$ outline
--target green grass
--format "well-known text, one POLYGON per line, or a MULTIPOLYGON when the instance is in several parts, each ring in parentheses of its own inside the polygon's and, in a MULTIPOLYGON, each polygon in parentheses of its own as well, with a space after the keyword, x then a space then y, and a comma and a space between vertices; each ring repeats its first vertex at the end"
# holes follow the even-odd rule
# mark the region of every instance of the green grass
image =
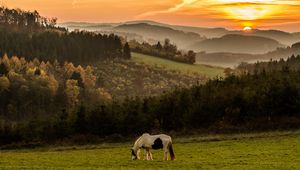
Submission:
POLYGON ((250 136, 242 138, 237 137, 227 138, 220 138, 220 141, 208 140, 204 140, 195 138, 187 139, 174 139, 174 149, 176 157, 176 161, 162 161, 162 151, 153 151, 154 161, 146 161, 140 160, 134 161, 130 160, 130 153, 131 143, 119 144, 105 144, 94 146, 88 146, 64 148, 45 148, 29 150, 12 150, 0 152, 0 169, 91 169, 182 169, 300 169, 300 133, 296 134, 267 136, 254 137, 250 136))
POLYGON ((176 70, 186 74, 191 74, 195 73, 203 75, 205 75, 210 78, 213 78, 217 76, 224 76, 224 69, 222 68, 209 66, 205 65, 195 64, 187 64, 173 61, 147 55, 136 53, 132 53, 132 59, 134 62, 138 62, 143 63, 149 65, 160 66, 170 70, 176 70))

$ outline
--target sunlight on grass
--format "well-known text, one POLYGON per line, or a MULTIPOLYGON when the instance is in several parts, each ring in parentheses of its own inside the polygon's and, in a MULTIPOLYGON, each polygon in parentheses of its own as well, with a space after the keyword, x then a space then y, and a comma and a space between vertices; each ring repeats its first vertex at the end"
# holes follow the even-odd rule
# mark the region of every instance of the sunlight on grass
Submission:
POLYGON ((181 72, 185 74, 191 74, 195 73, 199 74, 204 75, 210 78, 213 78, 217 76, 224 76, 224 69, 222 68, 208 66, 204 65, 196 64, 187 64, 173 61, 160 58, 142 54, 136 53, 132 53, 132 59, 134 62, 138 62, 143 63, 149 65, 160 66, 170 70, 176 70, 181 72))

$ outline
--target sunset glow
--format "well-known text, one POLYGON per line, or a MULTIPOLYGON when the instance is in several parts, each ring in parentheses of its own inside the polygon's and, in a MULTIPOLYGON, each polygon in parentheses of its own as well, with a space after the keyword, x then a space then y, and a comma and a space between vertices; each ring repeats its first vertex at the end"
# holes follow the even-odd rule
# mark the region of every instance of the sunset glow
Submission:
POLYGON ((224 12, 227 13, 228 17, 233 18, 231 19, 248 20, 254 20, 263 18, 272 13, 273 11, 269 6, 265 6, 267 5, 257 7, 256 5, 239 5, 241 6, 226 7, 224 8, 224 12))
POLYGON ((245 27, 244 26, 243 31, 248 32, 249 32, 253 29, 251 27, 247 26, 248 27, 245 27))
POLYGON ((142 1, 138 0, 66 0, 46 0, 42 1, 30 0, 3 0, 3 4, 11 8, 21 8, 27 10, 37 10, 43 15, 51 17, 57 17, 59 22, 72 21, 101 22, 122 22, 132 20, 152 20, 171 24, 210 27, 225 27, 231 29, 236 29, 247 26, 252 26, 243 24, 247 22, 258 28, 267 29, 273 29, 274 27, 290 31, 296 31, 300 26, 300 0, 163 0, 146 0, 142 1))

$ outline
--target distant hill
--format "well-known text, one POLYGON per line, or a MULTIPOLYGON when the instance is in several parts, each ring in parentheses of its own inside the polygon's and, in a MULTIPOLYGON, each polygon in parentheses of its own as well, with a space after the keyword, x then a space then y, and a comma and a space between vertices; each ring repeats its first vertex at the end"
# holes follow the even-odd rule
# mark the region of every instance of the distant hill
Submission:
POLYGON ((246 35, 259 36, 268 38, 276 40, 282 44, 290 46, 292 44, 296 42, 300 41, 300 33, 291 33, 283 31, 277 30, 263 30, 255 29, 251 32, 245 32, 241 30, 228 30, 224 28, 213 28, 197 27, 189 26, 171 25, 157 22, 148 20, 142 20, 140 21, 130 21, 125 23, 127 24, 131 24, 146 23, 152 25, 157 25, 171 28, 176 30, 180 30, 186 32, 193 32, 205 37, 210 38, 214 38, 221 37, 228 34, 237 34, 246 35))
POLYGON ((167 38, 169 39, 176 44, 180 48, 186 48, 198 41, 202 41, 206 38, 200 36, 199 34, 191 32, 186 32, 172 29, 172 28, 156 25, 151 25, 147 23, 138 23, 136 24, 125 24, 114 27, 113 30, 120 32, 134 33, 137 34, 142 35, 147 42, 154 43, 158 41, 165 41, 163 40, 167 38))
POLYGON ((200 64, 204 64, 208 65, 225 67, 229 67, 233 68, 237 66, 241 63, 243 62, 256 61, 258 60, 257 56, 252 54, 238 53, 222 52, 218 52, 216 53, 198 53, 196 57, 196 63, 200 64))
POLYGON ((261 30, 255 29, 250 32, 238 31, 231 31, 227 33, 230 34, 238 34, 243 35, 256 36, 268 38, 273 39, 279 42, 284 45, 289 46, 294 43, 300 41, 300 37, 297 37, 296 34, 294 34, 278 30, 261 30))
POLYGON ((294 36, 299 39, 300 39, 300 32, 296 32, 291 34, 293 34, 293 36, 294 36))
POLYGON ((192 50, 199 51, 205 51, 209 53, 216 52, 226 52, 239 53, 243 53, 256 54, 265 53, 269 51, 272 51, 279 47, 284 47, 278 41, 271 39, 262 37, 254 36, 249 36, 234 34, 230 34, 224 36, 220 38, 217 38, 209 39, 196 43, 190 47, 192 50))
POLYGON ((208 38, 212 38, 219 37, 223 36, 229 33, 229 31, 224 28, 208 28, 196 27, 180 26, 171 26, 171 28, 184 31, 193 32, 197 33, 208 38))
POLYGON ((196 63, 203 64, 219 66, 226 67, 233 67, 238 66, 241 62, 245 62, 252 63, 259 61, 268 61, 273 60, 286 59, 291 56, 294 55, 300 55, 300 43, 295 43, 291 49, 291 47, 281 48, 277 48, 276 50, 272 51, 262 54, 255 54, 235 53, 224 52, 218 53, 206 53, 202 52, 197 54, 196 61, 196 63))
POLYGON ((146 41, 150 43, 163 39, 167 37, 177 44, 180 48, 188 50, 188 46, 195 40, 197 36, 204 40, 204 38, 219 38, 229 34, 234 34, 264 37, 266 38, 273 39, 284 45, 289 46, 296 42, 300 42, 300 33, 291 33, 278 30, 261 30, 255 29, 251 32, 245 32, 241 30, 228 30, 224 28, 211 28, 199 27, 187 26, 173 25, 161 23, 149 20, 139 20, 135 21, 131 21, 120 23, 97 23, 75 22, 60 23, 59 26, 67 27, 71 30, 78 29, 82 29, 90 31, 96 31, 102 33, 114 33, 121 36, 127 37, 129 40, 138 37, 138 41, 146 41))
POLYGON ((193 32, 198 34, 202 36, 204 36, 208 38, 220 37, 225 35, 229 33, 229 30, 228 30, 224 28, 213 28, 197 27, 189 26, 173 25, 161 23, 149 20, 140 20, 136 21, 130 21, 123 23, 126 24, 133 24, 146 23, 152 25, 167 27, 177 30, 183 31, 186 32, 193 32))
POLYGON ((80 30, 93 31, 104 31, 110 30, 115 26, 118 24, 108 23, 95 23, 79 22, 64 22, 66 23, 62 23, 58 24, 59 26, 68 28, 71 31, 78 29, 80 30))

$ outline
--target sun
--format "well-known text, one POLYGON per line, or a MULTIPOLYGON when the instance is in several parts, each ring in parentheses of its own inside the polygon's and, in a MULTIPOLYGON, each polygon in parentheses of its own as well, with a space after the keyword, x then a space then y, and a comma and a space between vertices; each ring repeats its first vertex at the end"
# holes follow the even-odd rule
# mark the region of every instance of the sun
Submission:
POLYGON ((252 27, 248 26, 247 26, 243 28, 243 31, 247 32, 251 32, 252 31, 252 27))

